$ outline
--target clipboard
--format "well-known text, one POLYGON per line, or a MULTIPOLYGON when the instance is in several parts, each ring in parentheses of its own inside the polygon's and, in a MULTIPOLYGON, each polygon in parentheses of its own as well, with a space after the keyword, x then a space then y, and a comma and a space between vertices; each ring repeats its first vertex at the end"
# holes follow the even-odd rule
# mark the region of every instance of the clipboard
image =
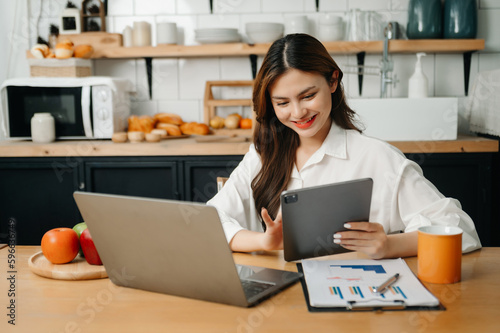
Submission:
POLYGON ((387 306, 372 306, 367 302, 363 303, 349 302, 346 307, 321 307, 311 306, 309 296, 309 294, 306 282, 303 268, 301 263, 296 263, 297 269, 301 275, 300 280, 304 295, 307 307, 309 312, 335 312, 358 311, 403 311, 407 310, 412 311, 425 311, 434 310, 443 311, 447 309, 440 303, 436 306, 408 306, 402 301, 387 302, 387 306))

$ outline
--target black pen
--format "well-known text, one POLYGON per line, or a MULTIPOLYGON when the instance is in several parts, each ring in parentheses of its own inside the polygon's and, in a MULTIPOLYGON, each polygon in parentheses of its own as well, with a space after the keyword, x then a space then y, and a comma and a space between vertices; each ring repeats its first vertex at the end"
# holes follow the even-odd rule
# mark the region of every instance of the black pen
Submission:
POLYGON ((386 281, 378 287, 374 288, 374 292, 378 294, 382 294, 393 284, 397 281, 399 277, 399 273, 396 273, 395 275, 391 277, 386 281))

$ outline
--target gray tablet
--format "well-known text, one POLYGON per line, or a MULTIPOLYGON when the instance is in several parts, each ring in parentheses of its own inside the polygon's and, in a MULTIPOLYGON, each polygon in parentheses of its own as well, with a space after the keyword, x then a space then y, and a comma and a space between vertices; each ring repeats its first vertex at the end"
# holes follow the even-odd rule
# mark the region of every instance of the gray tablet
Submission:
POLYGON ((281 201, 283 224, 284 258, 289 261, 334 254, 349 251, 333 242, 333 234, 342 230, 347 230, 342 226, 348 221, 369 221, 369 217, 373 183, 372 178, 354 180, 294 190, 284 191, 281 195, 281 201))

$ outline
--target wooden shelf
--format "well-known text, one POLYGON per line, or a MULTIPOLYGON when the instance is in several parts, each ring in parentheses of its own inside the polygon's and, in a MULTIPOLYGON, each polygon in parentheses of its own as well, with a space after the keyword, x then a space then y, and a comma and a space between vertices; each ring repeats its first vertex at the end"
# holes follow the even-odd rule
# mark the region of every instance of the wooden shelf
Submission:
MULTIPOLYGON (((257 68, 257 56, 262 56, 266 54, 271 44, 224 43, 224 44, 182 45, 167 45, 140 47, 106 47, 94 52, 92 59, 127 59, 144 58, 146 62, 150 99, 152 95, 152 58, 179 58, 202 57, 227 57, 250 56, 252 74, 255 79, 257 68)), ((485 49, 485 39, 433 39, 431 40, 389 40, 388 45, 388 53, 415 53, 419 52, 434 53, 462 53, 464 60, 464 89, 467 96, 470 70, 471 53, 485 49)), ((356 54, 358 59, 358 65, 364 65, 364 54, 378 54, 383 52, 383 40, 378 41, 340 41, 323 43, 330 54, 356 54)), ((359 76, 360 95, 362 87, 362 72, 359 76)), ((32 58, 30 51, 26 51, 27 57, 32 58)))
MULTIPOLYGON (((189 57, 243 56, 256 55, 265 55, 271 44, 224 43, 224 44, 182 45, 166 45, 142 47, 121 47, 109 48, 100 53, 97 58, 166 58, 189 57)), ((460 53, 478 51, 484 49, 485 42, 484 39, 460 39, 452 40, 439 39, 435 40, 389 40, 389 53, 414 53, 418 52, 439 53, 460 53)), ((383 41, 360 41, 356 42, 344 41, 326 42, 324 44, 328 51, 333 54, 356 54, 362 52, 374 54, 383 52, 383 41)))

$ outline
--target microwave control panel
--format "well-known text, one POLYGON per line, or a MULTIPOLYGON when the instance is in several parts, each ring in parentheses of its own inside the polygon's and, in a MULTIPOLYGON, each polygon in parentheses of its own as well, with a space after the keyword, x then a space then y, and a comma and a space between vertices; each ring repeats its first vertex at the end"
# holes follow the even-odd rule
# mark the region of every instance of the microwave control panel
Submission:
POLYGON ((95 138, 106 138, 110 137, 113 133, 113 121, 112 117, 113 101, 111 88, 108 86, 92 86, 92 101, 93 123, 93 134, 95 138))
POLYGON ((103 85, 97 85, 92 87, 92 102, 93 124, 93 134, 94 138, 110 138, 114 132, 126 131, 127 121, 130 111, 130 104, 127 93, 123 93, 124 96, 117 96, 109 86, 103 85))

